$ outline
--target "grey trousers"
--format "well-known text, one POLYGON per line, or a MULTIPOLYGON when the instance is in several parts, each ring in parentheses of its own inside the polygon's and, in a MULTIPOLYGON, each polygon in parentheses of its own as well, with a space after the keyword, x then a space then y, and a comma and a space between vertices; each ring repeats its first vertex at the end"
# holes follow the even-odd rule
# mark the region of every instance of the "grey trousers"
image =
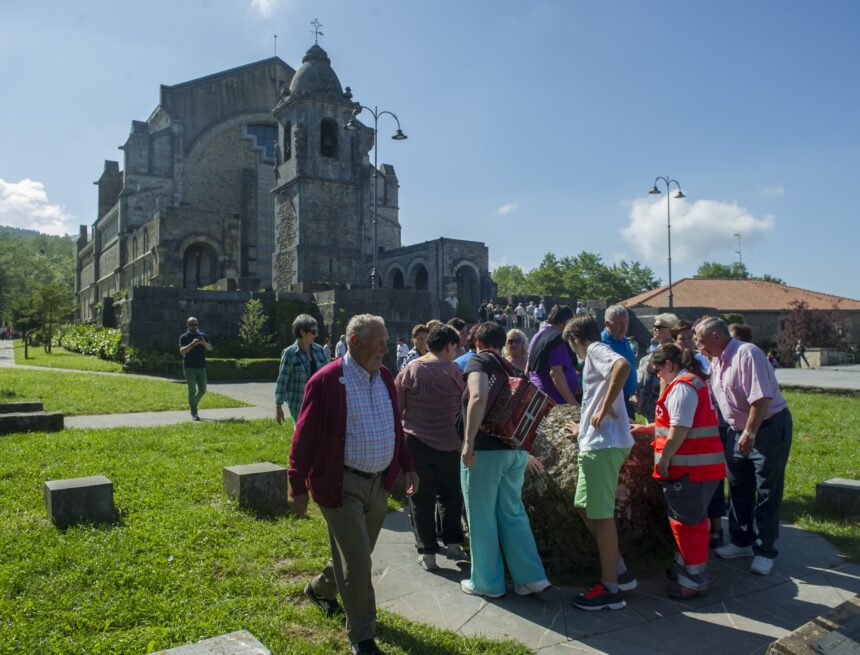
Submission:
POLYGON ((355 643, 374 637, 376 622, 376 607, 371 575, 372 562, 371 555, 387 512, 387 501, 389 494, 383 486, 384 476, 380 474, 371 480, 344 469, 342 506, 338 508, 320 507, 321 511, 327 523, 332 557, 321 573, 310 582, 313 591, 322 598, 334 599, 340 593, 347 620, 348 641, 355 643))

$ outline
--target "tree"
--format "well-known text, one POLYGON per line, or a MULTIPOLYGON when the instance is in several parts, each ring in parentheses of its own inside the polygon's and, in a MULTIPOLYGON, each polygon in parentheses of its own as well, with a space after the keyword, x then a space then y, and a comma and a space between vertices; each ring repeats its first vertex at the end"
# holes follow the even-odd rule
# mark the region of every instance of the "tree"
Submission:
POLYGON ((20 296, 11 303, 8 309, 10 315, 12 327, 21 334, 24 347, 24 356, 25 360, 28 358, 30 341, 32 335, 40 326, 38 302, 36 297, 28 294, 20 296))
POLYGON ((803 301, 791 301, 790 306, 790 313, 784 321, 782 329, 777 337, 777 345, 780 358, 785 365, 794 361, 794 351, 797 341, 801 341, 805 347, 838 347, 843 346, 838 328, 839 318, 836 311, 816 310, 810 310, 807 303, 803 301))
POLYGON ((623 260, 618 264, 612 266, 611 271, 616 280, 617 300, 623 300, 646 292, 659 287, 662 283, 661 279, 656 276, 651 268, 641 264, 637 261, 629 262, 623 260))
POLYGON ((71 311, 74 305, 74 295, 70 288, 59 282, 52 282, 41 286, 35 291, 34 296, 38 311, 39 324, 43 346, 47 353, 51 352, 54 334, 58 325, 71 311))
POLYGON ((497 285, 498 293, 500 296, 521 295, 526 292, 526 276, 521 267, 516 265, 504 265, 496 268, 490 276, 497 285))
POLYGON ((239 337, 242 348, 246 355, 259 355, 272 347, 274 343, 272 334, 267 328, 268 317, 265 313, 262 303, 259 299, 252 299, 247 302, 239 323, 239 337))
POLYGON ((786 282, 780 278, 767 274, 763 274, 760 279, 764 281, 771 282, 782 285, 786 285, 786 282))
POLYGON ((749 279, 750 275, 745 265, 740 262, 734 262, 731 264, 725 264, 705 261, 701 264, 694 277, 699 278, 720 278, 743 279, 749 279))
POLYGON ((563 279, 565 265, 559 261, 554 253, 546 253, 540 264, 526 275, 526 289, 529 294, 540 295, 562 296, 571 295, 563 279))

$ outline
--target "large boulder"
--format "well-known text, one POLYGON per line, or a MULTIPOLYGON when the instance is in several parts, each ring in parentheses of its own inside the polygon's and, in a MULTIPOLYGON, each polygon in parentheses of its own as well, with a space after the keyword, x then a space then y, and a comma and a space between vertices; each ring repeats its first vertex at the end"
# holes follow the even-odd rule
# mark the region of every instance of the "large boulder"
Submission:
MULTIPOLYGON (((541 475, 527 474, 523 497, 538 547, 549 576, 556 584, 589 581, 582 579, 599 571, 596 543, 573 505, 578 474, 577 459, 579 446, 564 435, 564 425, 572 420, 579 421, 579 407, 556 406, 541 424, 542 435, 535 442, 533 453, 545 466, 547 472, 541 475)), ((653 465, 653 450, 649 439, 638 439, 620 472, 616 501, 616 517, 622 554, 636 571, 637 564, 649 564, 671 555, 673 540, 669 529, 665 503, 660 485, 651 477, 653 465)))

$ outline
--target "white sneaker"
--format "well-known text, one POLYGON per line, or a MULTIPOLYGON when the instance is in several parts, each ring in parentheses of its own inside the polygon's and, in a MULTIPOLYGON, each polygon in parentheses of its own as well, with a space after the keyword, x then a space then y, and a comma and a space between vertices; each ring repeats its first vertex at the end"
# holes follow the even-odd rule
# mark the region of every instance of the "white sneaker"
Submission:
POLYGON ((418 556, 417 561, 420 566, 427 571, 434 571, 438 569, 438 566, 436 562, 436 555, 433 553, 426 553, 418 556))
POLYGON ((468 561, 468 557, 460 544, 452 544, 447 546, 445 555, 447 559, 457 561, 468 561))
POLYGON ((750 569, 752 573, 760 575, 767 575, 771 573, 773 566, 775 560, 759 555, 754 557, 750 569))
POLYGON ((546 579, 534 582, 523 584, 515 584, 514 589, 516 594, 522 596, 540 593, 553 585, 546 579))
POLYGON ((489 598, 500 598, 504 596, 504 592, 500 594, 494 594, 479 592, 475 590, 472 584, 470 579, 465 579, 460 582, 461 589, 464 593, 468 595, 479 596, 483 596, 489 598))
POLYGON ((742 557, 752 557, 754 554, 752 546, 740 547, 732 543, 729 543, 725 545, 717 548, 714 551, 717 556, 724 559, 730 559, 742 557))

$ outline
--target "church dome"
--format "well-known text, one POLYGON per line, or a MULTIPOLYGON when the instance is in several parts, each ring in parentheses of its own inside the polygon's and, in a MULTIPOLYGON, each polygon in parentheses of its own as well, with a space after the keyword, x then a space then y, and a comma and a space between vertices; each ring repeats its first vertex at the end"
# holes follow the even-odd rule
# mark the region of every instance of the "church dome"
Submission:
POLYGON ((291 96, 326 96, 343 99, 343 90, 337 76, 331 66, 330 60, 326 52, 320 46, 315 44, 306 53, 302 61, 302 65, 294 75, 289 88, 291 96))

